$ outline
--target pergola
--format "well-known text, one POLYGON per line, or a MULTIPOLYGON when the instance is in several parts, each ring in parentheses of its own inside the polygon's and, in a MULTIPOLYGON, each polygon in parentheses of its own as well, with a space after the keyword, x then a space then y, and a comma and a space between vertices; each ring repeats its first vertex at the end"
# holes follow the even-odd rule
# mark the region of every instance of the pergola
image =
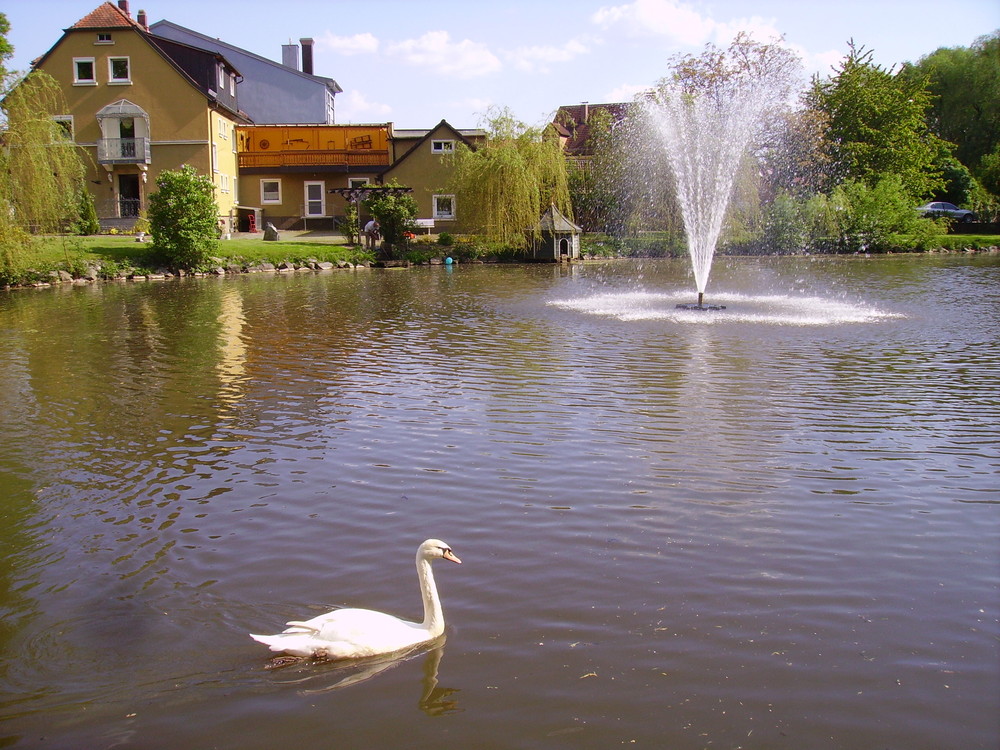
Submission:
MULTIPOLYGON (((333 188, 328 191, 331 193, 340 195, 348 201, 355 204, 356 209, 359 203, 374 195, 400 195, 412 192, 412 187, 368 185, 363 186, 340 188, 333 188)), ((356 211, 358 226, 358 236, 361 237, 361 221, 360 210, 356 211)))

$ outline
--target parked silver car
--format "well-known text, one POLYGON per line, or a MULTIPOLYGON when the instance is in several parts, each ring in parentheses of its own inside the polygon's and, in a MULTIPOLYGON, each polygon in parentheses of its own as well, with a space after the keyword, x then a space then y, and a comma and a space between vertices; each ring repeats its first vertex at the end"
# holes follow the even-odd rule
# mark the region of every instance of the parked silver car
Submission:
POLYGON ((953 204, 948 202, 930 202, 916 209, 923 217, 934 218, 947 217, 959 222, 966 223, 976 221, 976 216, 972 211, 959 208, 953 204))

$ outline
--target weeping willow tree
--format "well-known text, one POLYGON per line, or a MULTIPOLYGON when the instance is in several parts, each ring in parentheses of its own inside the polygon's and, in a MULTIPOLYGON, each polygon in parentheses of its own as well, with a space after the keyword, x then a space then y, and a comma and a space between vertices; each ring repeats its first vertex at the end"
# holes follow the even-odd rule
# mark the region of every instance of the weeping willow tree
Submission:
POLYGON ((492 111, 487 120, 487 141, 474 151, 460 143, 455 153, 455 167, 452 188, 462 212, 463 221, 486 239, 522 249, 538 230, 540 215, 553 204, 570 219, 572 211, 565 159, 557 138, 543 130, 529 127, 515 118, 508 109, 492 111))
POLYGON ((61 89, 54 78, 37 70, 18 82, 2 101, 5 118, 0 145, 0 260, 8 267, 15 266, 29 243, 30 235, 64 230, 78 215, 85 168, 80 151, 54 116, 66 111, 61 89))

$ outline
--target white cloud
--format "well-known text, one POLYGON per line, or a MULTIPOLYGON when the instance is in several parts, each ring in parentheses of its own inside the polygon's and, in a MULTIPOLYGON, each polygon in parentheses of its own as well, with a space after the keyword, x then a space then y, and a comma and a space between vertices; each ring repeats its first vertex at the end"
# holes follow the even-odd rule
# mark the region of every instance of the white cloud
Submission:
POLYGON ((360 91, 350 90, 336 96, 336 117, 339 123, 382 122, 391 114, 393 108, 389 105, 370 101, 360 91))
POLYGON ((379 40, 369 32, 347 36, 336 36, 328 31, 318 42, 318 46, 326 47, 335 52, 345 55, 369 54, 378 52, 379 40))
POLYGON ((416 66, 430 68, 443 75, 465 79, 486 75, 498 71, 502 66, 500 60, 484 45, 467 39, 457 42, 452 41, 447 31, 430 31, 417 38, 389 45, 386 53, 400 58, 406 63, 416 66))
POLYGON ((644 85, 628 84, 622 84, 609 92, 606 96, 604 101, 611 102, 630 102, 634 100, 637 95, 648 91, 653 87, 649 84, 644 85))
POLYGON ((628 34, 664 36, 678 43, 691 46, 700 46, 710 39, 716 24, 712 19, 703 16, 691 6, 677 0, 635 0, 635 2, 622 5, 602 7, 592 15, 591 20, 603 28, 622 27, 628 34))
POLYGON ((846 55, 846 51, 832 50, 823 52, 808 54, 803 54, 802 57, 805 62, 807 70, 811 73, 819 73, 821 77, 828 77, 833 75, 833 70, 838 67, 843 61, 846 55))
POLYGON ((522 47, 505 52, 505 56, 517 69, 527 72, 539 71, 545 73, 550 72, 550 64, 569 62, 575 58, 588 53, 591 49, 578 39, 572 39, 561 46, 541 45, 522 47))

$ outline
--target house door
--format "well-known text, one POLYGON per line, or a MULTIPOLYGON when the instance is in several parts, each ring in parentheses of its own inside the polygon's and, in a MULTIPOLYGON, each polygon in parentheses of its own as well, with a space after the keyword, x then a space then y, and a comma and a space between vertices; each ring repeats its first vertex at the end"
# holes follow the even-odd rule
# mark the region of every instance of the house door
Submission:
POLYGON ((118 187, 119 191, 119 217, 138 217, 140 212, 140 187, 138 174, 121 174, 119 177, 118 187))

